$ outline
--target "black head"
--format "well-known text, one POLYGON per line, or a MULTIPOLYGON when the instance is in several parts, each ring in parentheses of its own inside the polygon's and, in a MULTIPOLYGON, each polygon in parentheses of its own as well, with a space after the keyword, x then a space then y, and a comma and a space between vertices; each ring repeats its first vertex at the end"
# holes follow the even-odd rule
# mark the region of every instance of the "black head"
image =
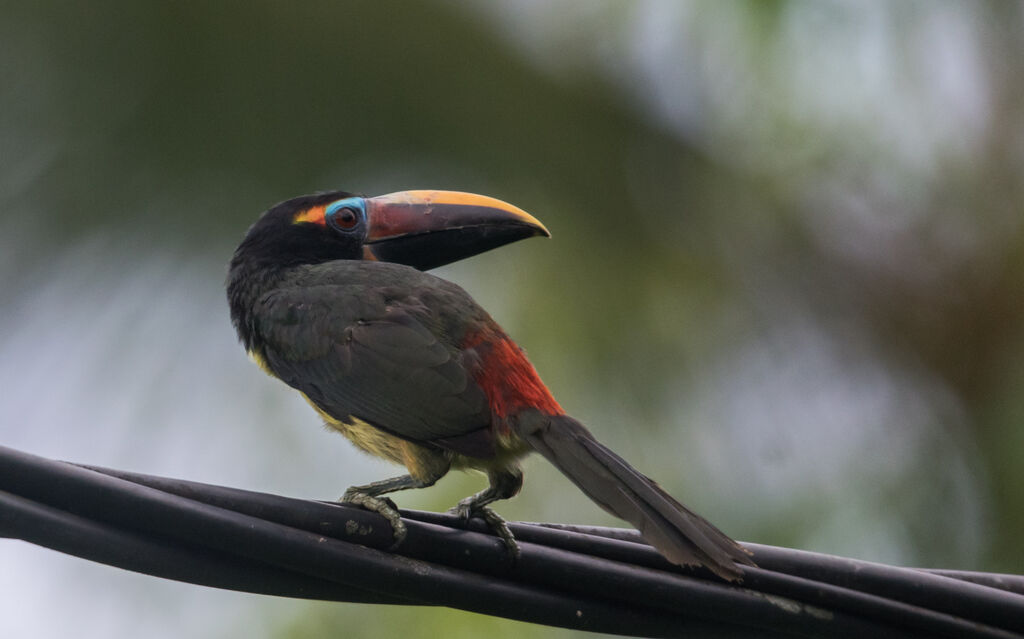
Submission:
POLYGON ((342 190, 297 197, 280 203, 265 212, 250 228, 236 251, 231 265, 232 269, 245 263, 263 267, 285 268, 302 264, 312 264, 341 259, 361 259, 366 230, 365 213, 357 217, 357 211, 346 209, 340 217, 344 219, 343 225, 329 223, 338 217, 336 208, 329 217, 325 214, 327 207, 333 203, 350 199, 357 201, 362 200, 342 190))
POLYGON ((255 304, 290 268, 339 260, 377 260, 403 264, 424 270, 459 260, 526 237, 549 234, 539 221, 514 206, 485 196, 443 191, 409 191, 366 199, 340 190, 289 199, 267 210, 249 230, 233 256, 228 277, 228 296, 233 323, 247 349, 252 350, 259 342, 258 322, 252 311, 255 304))
POLYGON ((549 234, 541 223, 521 209, 489 197, 465 193, 441 191, 409 191, 368 198, 341 191, 292 198, 271 208, 252 226, 235 253, 231 270, 244 265, 266 268, 280 268, 338 260, 378 260, 403 264, 424 270, 457 261, 526 237, 549 234))

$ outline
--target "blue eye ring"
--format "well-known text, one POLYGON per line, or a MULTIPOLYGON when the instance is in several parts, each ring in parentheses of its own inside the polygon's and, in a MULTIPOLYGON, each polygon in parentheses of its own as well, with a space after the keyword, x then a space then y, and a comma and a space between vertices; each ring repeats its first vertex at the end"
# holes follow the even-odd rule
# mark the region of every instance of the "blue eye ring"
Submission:
POLYGON ((360 227, 366 216, 366 210, 365 199, 360 197, 351 197, 336 201, 327 206, 325 210, 325 218, 329 226, 341 232, 350 232, 360 227))

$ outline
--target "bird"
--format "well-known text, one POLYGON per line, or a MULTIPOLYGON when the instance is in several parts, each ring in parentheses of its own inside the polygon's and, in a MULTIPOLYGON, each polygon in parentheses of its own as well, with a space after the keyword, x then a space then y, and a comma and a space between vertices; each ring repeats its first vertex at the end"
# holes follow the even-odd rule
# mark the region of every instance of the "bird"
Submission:
POLYGON ((579 422, 565 413, 522 350, 497 323, 462 287, 425 271, 530 237, 551 235, 542 223, 522 209, 488 196, 451 191, 415 190, 370 197, 339 190, 291 198, 267 209, 247 231, 229 263, 226 292, 232 322, 247 353, 265 371, 301 393, 329 427, 350 439, 357 448, 405 467, 407 474, 348 489, 340 500, 380 513, 390 522, 397 545, 407 532, 389 492, 432 486, 451 469, 483 471, 489 479, 488 488, 459 502, 451 511, 464 519, 482 517, 517 557, 520 550, 505 521, 489 506, 518 494, 524 480, 519 460, 535 451, 548 460, 598 506, 635 526, 647 542, 673 564, 704 567, 725 581, 742 581, 743 567, 755 566, 750 552, 682 504, 598 440, 579 422))

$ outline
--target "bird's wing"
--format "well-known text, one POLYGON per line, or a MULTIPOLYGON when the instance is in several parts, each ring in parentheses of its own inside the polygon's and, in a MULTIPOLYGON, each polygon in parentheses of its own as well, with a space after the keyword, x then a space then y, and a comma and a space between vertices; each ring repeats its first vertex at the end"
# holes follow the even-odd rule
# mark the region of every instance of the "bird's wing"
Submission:
MULTIPOLYGON (((304 394, 329 415, 343 421, 353 416, 404 439, 421 442, 459 438, 478 431, 484 434, 491 418, 485 395, 471 377, 463 360, 467 355, 435 334, 444 332, 430 325, 433 314, 415 294, 358 285, 333 284, 280 288, 263 299, 257 312, 267 366, 281 379, 304 394)), ((441 442, 440 446, 479 456, 480 436, 466 439, 474 450, 458 450, 460 446, 441 442)))

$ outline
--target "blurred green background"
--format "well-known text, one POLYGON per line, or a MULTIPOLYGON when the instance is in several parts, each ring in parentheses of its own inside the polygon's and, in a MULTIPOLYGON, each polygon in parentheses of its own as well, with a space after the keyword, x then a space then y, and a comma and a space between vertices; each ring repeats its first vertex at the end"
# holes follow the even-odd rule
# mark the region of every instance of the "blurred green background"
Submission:
MULTIPOLYGON (((337 188, 373 194, 417 187, 476 191, 511 201, 539 217, 553 232, 438 271, 467 288, 525 348, 561 403, 617 451, 736 538, 902 564, 1024 572, 1024 429, 1024 9, 1017 2, 737 2, 478 0, 422 2, 7 2, 0 2, 0 444, 47 456, 311 498, 336 498, 346 487, 395 473, 324 430, 303 401, 247 361, 230 327, 222 289, 226 262, 248 225, 269 205, 300 193, 337 188)), ((572 633, 452 611, 310 603, 211 590, 130 574, 12 541, 0 542, 0 636, 109 637, 564 636, 572 633)), ((523 495, 498 509, 515 519, 615 524, 544 462, 531 462, 523 495)), ((430 490, 398 497, 402 506, 440 510, 483 486, 483 478, 454 474, 430 490)))

